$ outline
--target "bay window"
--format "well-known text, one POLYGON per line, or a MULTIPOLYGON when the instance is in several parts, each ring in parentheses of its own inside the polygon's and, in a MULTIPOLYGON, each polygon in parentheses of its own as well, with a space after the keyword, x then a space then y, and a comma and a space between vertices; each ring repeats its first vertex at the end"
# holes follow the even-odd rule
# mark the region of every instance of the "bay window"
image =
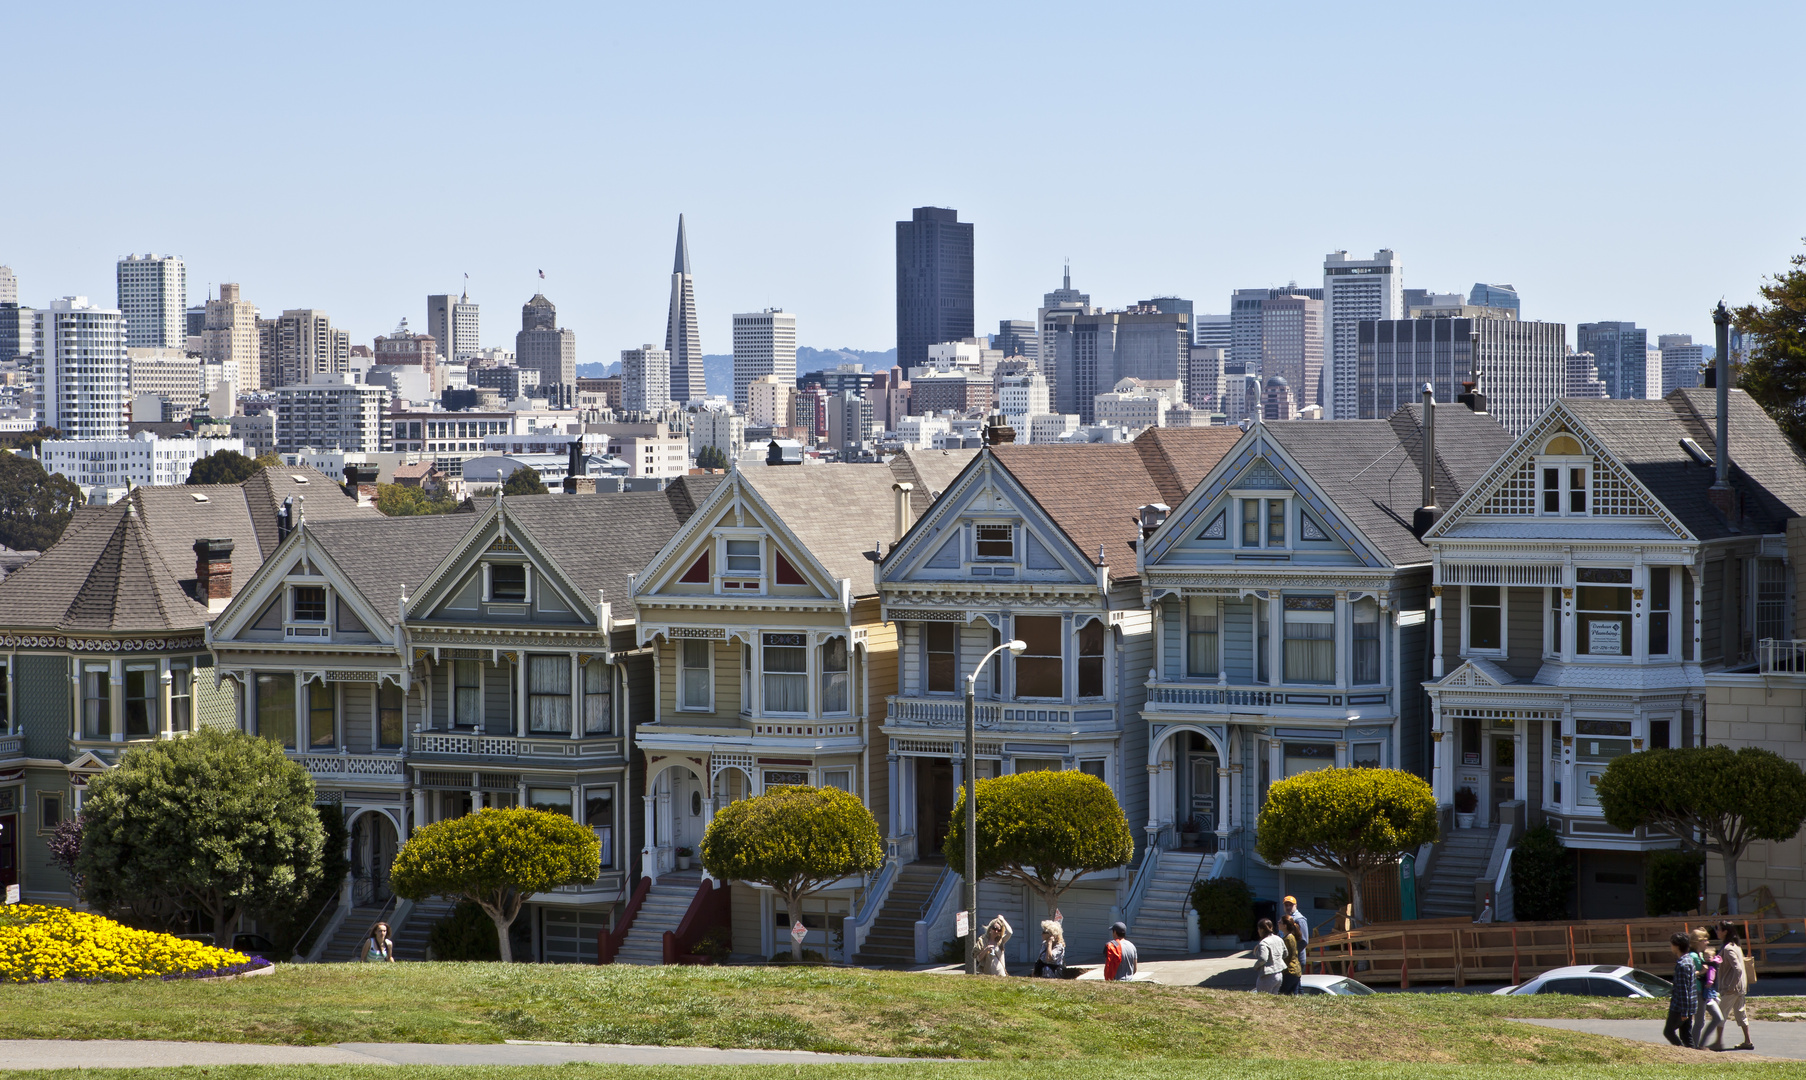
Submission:
POLYGON ((930 693, 957 693, 958 645, 958 627, 952 624, 936 622, 923 624, 924 647, 926 656, 927 688, 930 693))
POLYGON ((1256 649, 1257 681, 1264 684, 1270 682, 1270 625, 1271 621, 1270 602, 1257 596, 1254 603, 1256 627, 1256 649))
POLYGON ((1498 652, 1503 650, 1504 605, 1503 590, 1498 586, 1468 585, 1465 589, 1468 634, 1467 649, 1471 652, 1498 652))
POLYGON ((612 730, 611 697, 609 690, 609 666, 600 662, 591 662, 583 667, 584 687, 584 734, 609 734, 612 730))
POLYGON ((158 734, 161 714, 160 703, 161 692, 159 672, 156 663, 127 665, 125 675, 124 716, 126 738, 147 738, 158 734))
POLYGON ((571 693, 571 660, 565 655, 528 655, 528 730, 537 733, 570 733, 572 720, 571 693))
POLYGON ((846 638, 830 638, 821 647, 821 713, 826 714, 843 714, 849 712, 850 698, 848 652, 846 638))
POLYGON ((1630 656, 1632 651, 1632 608, 1631 571, 1627 568, 1598 568, 1585 567, 1577 569, 1576 608, 1576 652, 1590 656, 1630 656))
POLYGON ((1563 645, 1562 588, 1553 588, 1546 589, 1548 596, 1548 621, 1549 629, 1546 639, 1549 643, 1546 651, 1548 655, 1558 657, 1563 653, 1563 645))
POLYGON ((1015 660, 1017 698, 1039 698, 1060 699, 1064 697, 1061 618, 1045 616, 1022 616, 1015 619, 1016 636, 1028 646, 1015 660))
POLYGON ((482 682, 480 662, 475 660, 454 660, 453 665, 453 707, 452 726, 476 727, 481 725, 483 713, 482 702, 482 682))
POLYGON ((88 739, 109 739, 112 729, 110 668, 106 665, 85 665, 82 674, 83 716, 83 736, 88 739))
POLYGON ((172 731, 183 732, 190 730, 193 723, 193 674, 191 664, 186 661, 170 663, 171 683, 170 722, 172 731))
POLYGON ((806 714, 808 710, 807 657, 806 635, 799 633, 765 633, 763 637, 763 682, 764 712, 806 714))
POLYGON ((308 687, 308 732, 310 748, 331 748, 335 743, 336 685, 309 682, 308 687))
POLYGON ((527 805, 529 809, 558 814, 568 817, 573 816, 573 797, 571 789, 567 787, 545 788, 528 787, 527 792, 527 805))
POLYGON ((1597 784, 1612 760, 1633 752, 1631 721, 1581 720, 1575 721, 1574 758, 1576 763, 1577 801, 1579 805, 1598 806, 1597 784))
POLYGON ((1333 597, 1289 596, 1283 599, 1284 625, 1283 657, 1284 661, 1283 680, 1289 683, 1330 683, 1335 681, 1335 634, 1333 597))
POLYGON ((294 675, 287 673, 260 673, 256 676, 254 700, 257 733, 291 749, 295 748, 295 722, 296 705, 294 675))
POLYGON ((1378 768, 1383 767, 1385 743, 1380 741, 1353 742, 1350 747, 1349 763, 1352 768, 1378 768))
POLYGON ((377 743, 380 748, 388 749, 402 747, 405 736, 405 697, 400 687, 391 683, 384 683, 378 688, 377 701, 378 720, 377 729, 377 743))
POLYGON ((1657 567, 1649 569, 1649 609, 1647 633, 1647 651, 1650 656, 1667 656, 1670 651, 1671 583, 1673 571, 1667 567, 1657 567))
POLYGON ((710 642, 699 640, 680 640, 678 644, 679 662, 679 709, 708 711, 711 707, 711 685, 712 647, 710 642))
POLYGON ((1105 695, 1104 660, 1106 632, 1102 622, 1094 619, 1083 626, 1078 633, 1078 696, 1082 698, 1097 698, 1105 695))
POLYGON ((1351 603, 1352 637, 1351 648, 1352 682, 1357 685, 1370 685, 1382 682, 1378 601, 1372 598, 1364 598, 1351 603))
POLYGON ((1216 677, 1220 672, 1219 648, 1220 630, 1218 602, 1215 597, 1193 597, 1186 601, 1187 638, 1186 661, 1187 675, 1193 677, 1216 677))
POLYGON ((615 866, 614 849, 614 788, 607 786, 593 786, 585 789, 585 823, 597 834, 601 850, 601 867, 607 869, 615 866))
POLYGON ((1284 777, 1288 778, 1311 771, 1335 767, 1335 744, 1328 742, 1303 742, 1285 741, 1283 745, 1283 759, 1284 777))

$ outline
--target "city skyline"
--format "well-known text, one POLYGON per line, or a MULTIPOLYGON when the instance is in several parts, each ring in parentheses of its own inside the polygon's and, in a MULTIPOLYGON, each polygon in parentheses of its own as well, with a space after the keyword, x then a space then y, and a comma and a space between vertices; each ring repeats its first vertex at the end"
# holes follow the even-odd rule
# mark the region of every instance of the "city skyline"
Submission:
MULTIPOLYGON (((1407 287, 1464 293, 1475 281, 1512 282, 1524 295, 1525 317, 1570 325, 1614 319, 1709 341, 1708 311, 1721 295, 1737 304, 1799 249, 1806 209, 1776 201, 1770 176, 1796 172, 1806 149, 1781 140, 1763 173, 1715 169, 1713 145, 1768 145, 1748 104, 1782 93, 1784 45, 1806 28, 1802 11, 1778 6, 1719 15, 1704 38, 1690 9, 1602 5, 1584 10, 1531 10, 1504 26, 1484 12, 1437 12, 1414 20, 1425 42, 1484 41, 1478 48, 1394 56, 1398 101, 1446 102, 1453 123, 1483 102, 1504 102, 1516 129, 1538 133, 1538 153, 1492 159, 1483 186, 1462 161, 1430 157, 1402 172, 1383 143, 1308 114, 1282 134, 1235 102, 1272 94, 1313 101, 1341 80, 1345 57, 1381 43, 1382 28, 1324 13, 1281 31, 1250 11, 1154 11, 1169 37, 1212 43, 1221 60, 1204 80, 1152 64, 1109 79, 1079 71, 1014 72, 981 64, 971 80, 922 86, 904 80, 935 20, 877 35, 862 20, 780 19, 788 53, 861 53, 861 74, 830 95, 807 69, 771 70, 746 45, 780 36, 772 20, 728 11, 683 29, 701 74, 673 93, 650 94, 657 59, 632 45, 672 33, 669 13, 550 8, 557 39, 480 9, 430 26, 374 9, 300 100, 289 92, 313 36, 335 43, 354 23, 329 7, 287 52, 248 47, 271 27, 261 12, 242 24, 117 8, 77 56, 22 56, 13 87, 21 114, 106 112, 146 48, 210 56, 245 122, 219 147, 205 185, 179 171, 9 173, 0 184, 13 206, 108 205, 107 215, 22 215, 0 255, 18 274, 27 305, 75 294, 112 304, 114 263, 132 251, 172 252, 186 260, 190 304, 229 281, 265 312, 318 308, 363 344, 418 311, 422 294, 463 292, 501 313, 542 289, 599 358, 656 337, 667 305, 671 215, 685 213, 707 285, 700 336, 724 352, 733 313, 780 307, 800 314, 809 346, 887 349, 894 339, 893 223, 917 206, 947 206, 975 226, 976 326, 1030 315, 1071 257, 1075 284, 1112 309, 1154 294, 1192 298, 1199 314, 1225 312, 1233 288, 1318 282, 1324 251, 1397 251, 1407 287), (409 138, 424 89, 369 61, 392 38, 422 40, 453 65, 494 65, 468 103, 473 160, 504 157, 525 111, 560 133, 561 154, 530 169, 420 175, 403 199, 356 168, 271 174, 252 150, 276 124, 308 124, 327 133, 336 160, 372 161, 409 138), (893 161, 889 131, 919 115, 949 116, 947 138, 994 146, 997 134, 1033 128, 1054 91, 1073 123, 1114 123, 1153 100, 1177 118, 1174 159, 1158 175, 1122 169, 1103 156, 1031 185, 1009 169, 841 168, 839 162, 893 161), (1620 144, 1672 155, 1677 132, 1693 132, 1699 166, 1642 170, 1589 186, 1547 162, 1579 156, 1602 124, 1620 144), (670 176, 605 167, 659 144, 677 124, 719 156, 744 159, 733 185, 706 169, 670 176), (1646 77, 1651 60, 1733 41, 1741 62, 1717 74, 1646 77), (1610 35, 1623 46, 1585 66, 1566 61, 1573 42, 1610 35), (610 65, 561 64, 619 26, 610 65), (752 118, 783 114, 794 137, 776 141, 752 118), (1241 146, 1237 170, 1207 168, 1224 145, 1241 146), (620 100, 604 119, 594 101, 620 100)), ((1030 48, 1059 25, 1020 8, 961 13, 960 30, 978 41, 1005 28, 1030 48)), ((149 133, 122 129, 116 159, 142 162, 161 152, 149 133)), ((1142 31, 1129 24, 1095 27, 1099 47, 1134 40, 1142 31)), ((55 28, 46 8, 18 12, 21 34, 55 28)), ((499 319, 484 346, 508 344, 499 319)))

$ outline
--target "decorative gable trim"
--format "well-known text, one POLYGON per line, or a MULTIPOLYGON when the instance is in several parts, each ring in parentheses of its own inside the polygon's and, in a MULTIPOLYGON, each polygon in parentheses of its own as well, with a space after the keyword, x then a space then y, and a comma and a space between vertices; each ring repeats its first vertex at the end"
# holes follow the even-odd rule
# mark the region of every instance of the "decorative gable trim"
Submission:
POLYGON ((538 547, 527 529, 510 521, 503 499, 499 495, 407 601, 407 617, 411 620, 425 619, 448 599, 477 561, 489 553, 519 554, 530 560, 536 573, 537 589, 552 588, 571 611, 588 619, 599 619, 600 598, 587 598, 567 576, 562 566, 538 547), (488 543, 483 543, 492 525, 495 531, 488 543))
MULTIPOLYGON (((819 608, 823 604, 850 609, 851 595, 814 555, 738 470, 722 483, 630 581, 630 591, 637 603, 678 607, 791 610, 819 608), (707 564, 716 531, 730 528, 762 531, 773 553, 785 561, 791 573, 819 592, 819 597, 775 596, 769 593, 732 595, 686 593, 661 596, 661 589, 687 578, 698 563, 707 564)), ((775 562, 770 581, 777 585, 779 576, 775 562)), ((642 630, 641 639, 650 640, 642 630)))
MULTIPOLYGON (((911 590, 917 585, 911 575, 926 569, 954 569, 962 565, 965 557, 959 520, 964 515, 1015 517, 1021 521, 1022 565, 1029 570, 1062 570, 1088 585, 1095 576, 1093 560, 1074 545, 1070 538, 987 448, 973 459, 882 560, 879 575, 880 589, 911 590)), ((923 581, 921 587, 935 590, 954 583, 923 581)), ((1052 584, 1040 580, 1033 585, 1042 589, 1052 584)), ((1026 578, 1010 589, 1030 584, 1026 578)))

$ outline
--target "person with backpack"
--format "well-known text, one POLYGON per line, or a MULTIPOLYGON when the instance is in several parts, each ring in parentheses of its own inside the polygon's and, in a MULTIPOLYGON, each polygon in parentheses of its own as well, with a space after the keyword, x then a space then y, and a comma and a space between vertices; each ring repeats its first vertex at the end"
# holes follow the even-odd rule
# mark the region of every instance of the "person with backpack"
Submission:
MULTIPOLYGON (((1747 970, 1738 927, 1728 919, 1719 923, 1719 933, 1723 944, 1719 951, 1720 963, 1718 980, 1721 1008, 1726 1019, 1734 1019, 1742 1030, 1743 1042, 1730 1050, 1753 1050, 1745 1001, 1747 986, 1747 970)), ((1714 1046, 1714 1050, 1722 1048, 1721 1042, 1714 1046)))
POLYGON ((1672 984, 1670 1007, 1663 1033, 1671 1044, 1691 1048, 1693 1044, 1693 1028, 1698 997, 1695 955, 1691 950, 1691 942, 1687 934, 1678 932, 1671 936, 1671 945, 1675 958, 1675 968, 1672 984))
POLYGON ((1699 985, 1692 1044, 1695 1049, 1707 1050, 1708 1040, 1718 1043, 1717 1049, 1722 1050, 1724 1015, 1720 1004, 1717 980, 1721 959, 1709 942, 1709 932, 1704 926, 1693 930, 1690 938, 1692 952, 1697 957, 1695 969, 1699 985))

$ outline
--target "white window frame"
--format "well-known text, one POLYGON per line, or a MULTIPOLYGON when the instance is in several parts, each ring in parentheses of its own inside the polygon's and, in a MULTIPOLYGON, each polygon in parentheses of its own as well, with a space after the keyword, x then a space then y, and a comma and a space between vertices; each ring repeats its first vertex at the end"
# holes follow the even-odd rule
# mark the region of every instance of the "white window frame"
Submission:
POLYGON ((1288 490, 1236 490, 1228 493, 1233 501, 1233 541, 1235 550, 1290 552, 1296 542, 1298 531, 1293 503, 1296 493, 1288 490), (1260 543, 1255 545, 1245 543, 1243 529, 1245 522, 1245 504, 1249 501, 1257 501, 1260 505, 1258 520, 1259 524, 1260 543), (1284 543, 1276 544, 1270 543, 1269 530, 1271 504, 1275 502, 1284 503, 1284 543))
POLYGON ((724 529, 716 532, 714 539, 714 557, 711 576, 714 591, 721 595, 766 595, 773 578, 767 568, 770 561, 769 539, 761 529, 724 529), (758 545, 758 569, 754 571, 730 571, 728 564, 728 541, 752 541, 758 545), (755 583, 751 588, 727 588, 725 583, 729 580, 740 582, 751 581, 755 583))
POLYGON ((1506 585, 1490 586, 1463 585, 1461 603, 1462 614, 1461 633, 1462 656, 1492 657, 1507 657, 1509 650, 1509 589, 1506 585), (1500 644, 1496 649, 1475 648, 1471 644, 1471 590, 1479 587, 1496 587, 1499 591, 1500 644))
POLYGON ((532 567, 530 563, 509 561, 496 561, 484 560, 483 565, 483 583, 482 594, 484 603, 531 605, 534 594, 534 585, 532 567), (523 597, 519 599, 497 600, 494 595, 493 569, 495 565, 521 566, 523 570, 523 597))
POLYGON ((715 701, 715 670, 714 642, 707 639, 679 638, 676 642, 677 709, 682 712, 713 712, 715 701), (698 645, 703 648, 707 661, 703 668, 707 688, 705 705, 688 704, 685 692, 685 673, 696 670, 685 663, 685 653, 690 645, 698 645))
MULTIPOLYGON (((1643 632, 1643 621, 1647 611, 1639 611, 1634 592, 1640 582, 1634 566, 1628 567, 1622 562, 1579 565, 1575 570, 1572 603, 1572 626, 1574 641, 1569 643, 1575 662, 1590 664, 1632 664, 1638 662, 1637 635, 1643 632), (1581 607, 1581 589, 1589 587, 1629 589, 1633 599, 1628 631, 1631 648, 1628 653, 1616 655, 1583 652, 1580 647, 1583 633, 1583 617, 1587 610, 1581 607), (1628 583, 1579 582, 1579 573, 1584 570, 1629 570, 1632 578, 1628 583)), ((1675 609, 1670 608, 1672 640, 1675 609)))
POLYGON ((1537 517, 1590 517, 1594 504, 1593 459, 1589 456, 1557 455, 1540 455, 1535 458, 1537 491, 1536 499, 1537 517), (1585 492, 1586 509, 1582 511, 1571 511, 1570 469, 1582 469, 1586 476, 1585 492), (1559 469, 1560 510, 1546 511, 1544 501, 1546 490, 1543 486, 1547 469, 1559 469))
POLYGON ((1014 564, 1020 562, 1021 549, 1023 542, 1022 531, 1017 522, 1009 520, 1002 521, 974 520, 971 524, 971 554, 968 562, 987 565, 1002 564, 1014 564), (1000 528, 1009 530, 1010 536, 1011 555, 983 555, 978 552, 979 537, 978 530, 982 528, 1000 528))
POLYGON ((761 629, 758 633, 758 641, 756 673, 759 681, 760 716, 803 717, 818 715, 813 712, 817 699, 817 692, 814 681, 817 676, 817 665, 812 655, 814 651, 806 631, 761 629), (785 676, 800 676, 804 679, 805 697, 804 710, 779 712, 771 709, 765 689, 765 681, 768 675, 764 665, 766 648, 801 648, 805 661, 804 672, 780 672, 774 673, 785 676), (765 634, 795 634, 803 638, 801 646, 779 645, 768 645, 765 640, 765 634))
POLYGON ((1220 596, 1185 596, 1181 604, 1182 669, 1185 678, 1217 680, 1223 672, 1223 607, 1220 596), (1214 613, 1217 628, 1214 636, 1216 640, 1215 655, 1211 661, 1215 671, 1209 674, 1194 674, 1194 669, 1190 620, 1193 616, 1192 604, 1201 604, 1214 613))

